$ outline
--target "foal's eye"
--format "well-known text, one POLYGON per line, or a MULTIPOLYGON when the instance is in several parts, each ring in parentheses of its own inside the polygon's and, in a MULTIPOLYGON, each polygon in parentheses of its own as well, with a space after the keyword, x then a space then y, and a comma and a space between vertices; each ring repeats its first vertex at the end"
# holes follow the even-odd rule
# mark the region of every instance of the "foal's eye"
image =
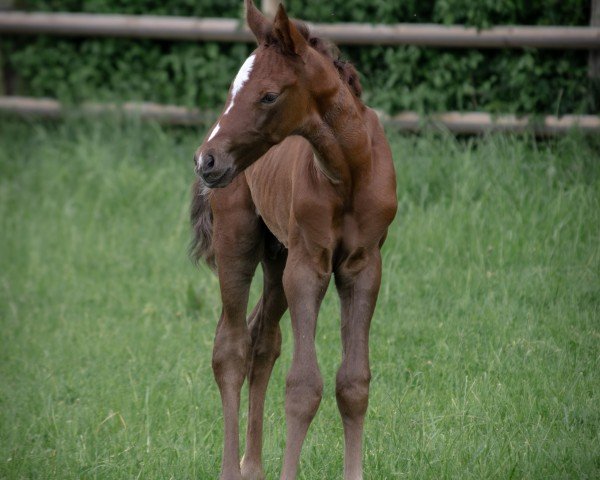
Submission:
POLYGON ((261 103, 266 104, 270 104, 274 103, 277 98, 278 98, 278 94, 270 92, 264 95, 261 100, 261 103))

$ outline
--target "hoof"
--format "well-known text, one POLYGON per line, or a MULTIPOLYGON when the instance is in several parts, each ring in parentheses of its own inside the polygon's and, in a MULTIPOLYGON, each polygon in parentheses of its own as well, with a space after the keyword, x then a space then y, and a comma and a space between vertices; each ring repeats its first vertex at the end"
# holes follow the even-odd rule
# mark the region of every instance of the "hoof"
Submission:
POLYGON ((265 480, 265 475, 261 465, 260 464, 252 463, 247 462, 243 457, 240 464, 241 472, 241 476, 243 480, 265 480))
POLYGON ((223 470, 219 476, 219 480, 243 480, 239 470, 236 468, 232 468, 234 469, 228 468, 230 469, 223 470))

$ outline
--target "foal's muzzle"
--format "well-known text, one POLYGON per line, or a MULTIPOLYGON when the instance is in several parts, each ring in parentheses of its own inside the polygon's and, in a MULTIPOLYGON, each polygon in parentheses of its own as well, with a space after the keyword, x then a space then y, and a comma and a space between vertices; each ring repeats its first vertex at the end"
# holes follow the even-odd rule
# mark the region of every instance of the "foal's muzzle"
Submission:
POLYGON ((220 167, 217 166, 217 162, 213 153, 206 153, 195 158, 196 169, 196 174, 201 177, 205 184, 210 188, 218 188, 227 186, 234 177, 233 172, 234 169, 230 166, 220 167))

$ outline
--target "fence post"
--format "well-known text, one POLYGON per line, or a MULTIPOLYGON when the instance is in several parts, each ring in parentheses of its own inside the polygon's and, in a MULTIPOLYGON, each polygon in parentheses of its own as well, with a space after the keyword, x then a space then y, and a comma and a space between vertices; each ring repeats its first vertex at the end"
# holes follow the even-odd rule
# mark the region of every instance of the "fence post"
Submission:
MULTIPOLYGON (((590 50, 589 59, 589 67, 588 74, 590 78, 594 81, 600 82, 600 50, 596 49, 594 50, 590 50)), ((590 26, 595 27, 600 27, 600 0, 592 0, 591 5, 591 9, 590 26)))
POLYGON ((262 11, 266 16, 270 18, 274 18, 277 11, 277 10, 279 3, 284 3, 283 0, 261 0, 261 7, 262 11))
MULTIPOLYGON (((9 61, 7 57, 8 53, 7 48, 3 49, 0 46, 0 90, 3 91, 4 95, 11 95, 15 93, 16 87, 16 77, 14 72, 10 66, 9 61)), ((11 11, 14 7, 14 0, 0 0, 0 12, 5 11, 11 11)))

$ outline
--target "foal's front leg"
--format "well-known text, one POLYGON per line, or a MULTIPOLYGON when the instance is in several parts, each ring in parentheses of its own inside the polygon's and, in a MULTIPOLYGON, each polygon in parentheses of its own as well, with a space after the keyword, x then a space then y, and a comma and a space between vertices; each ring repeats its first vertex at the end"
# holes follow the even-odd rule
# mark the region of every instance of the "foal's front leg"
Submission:
POLYGON ((352 272, 342 266, 341 270, 336 272, 336 284, 341 302, 342 362, 337 374, 336 383, 336 398, 343 423, 345 440, 344 480, 362 480, 362 440, 364 420, 368 404, 369 386, 371 377, 369 363, 369 329, 379 290, 381 279, 381 259, 379 249, 365 257, 366 263, 358 272, 352 272))
POLYGON ((241 222, 234 228, 219 228, 216 221, 214 242, 223 307, 222 313, 217 328, 214 344, 212 363, 214 375, 221 394, 224 423, 224 444, 221 474, 221 480, 241 480, 239 457, 239 429, 238 420, 240 400, 240 392, 248 369, 251 339, 246 323, 246 310, 250 285, 259 259, 259 235, 252 221, 241 222))
POLYGON ((327 258, 324 266, 314 261, 304 252, 290 249, 283 279, 284 288, 290 311, 294 340, 294 348, 292 364, 286 380, 286 400, 285 405, 287 434, 284 461, 281 477, 282 480, 294 480, 296 476, 301 448, 309 426, 317 411, 322 397, 323 384, 317 361, 315 346, 315 334, 318 311, 330 280, 330 255, 324 250, 321 259, 327 258))

